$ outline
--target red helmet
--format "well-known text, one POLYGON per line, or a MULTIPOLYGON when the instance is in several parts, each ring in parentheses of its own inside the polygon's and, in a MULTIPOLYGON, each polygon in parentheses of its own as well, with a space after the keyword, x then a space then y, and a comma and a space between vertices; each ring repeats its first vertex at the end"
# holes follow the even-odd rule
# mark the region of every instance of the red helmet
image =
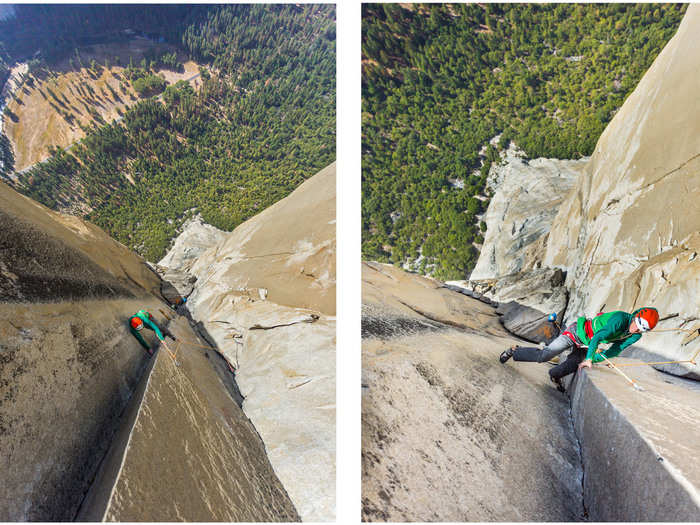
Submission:
POLYGON ((135 329, 135 330, 139 330, 143 329, 143 322, 139 317, 133 316, 130 321, 131 327, 135 329))
POLYGON ((642 332, 652 330, 656 325, 658 323, 659 317, 658 311, 652 307, 644 307, 638 311, 634 319, 637 326, 642 332))

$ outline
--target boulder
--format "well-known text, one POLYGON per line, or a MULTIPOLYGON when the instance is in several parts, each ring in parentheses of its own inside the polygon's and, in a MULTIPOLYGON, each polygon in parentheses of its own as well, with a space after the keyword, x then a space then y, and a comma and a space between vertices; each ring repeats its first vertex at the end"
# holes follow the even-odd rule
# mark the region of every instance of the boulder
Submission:
POLYGON ((521 305, 515 301, 511 301, 507 303, 501 303, 495 312, 501 315, 500 321, 509 332, 522 338, 535 343, 543 343, 547 344, 559 335, 559 330, 556 325, 548 320, 548 315, 536 309, 521 305))

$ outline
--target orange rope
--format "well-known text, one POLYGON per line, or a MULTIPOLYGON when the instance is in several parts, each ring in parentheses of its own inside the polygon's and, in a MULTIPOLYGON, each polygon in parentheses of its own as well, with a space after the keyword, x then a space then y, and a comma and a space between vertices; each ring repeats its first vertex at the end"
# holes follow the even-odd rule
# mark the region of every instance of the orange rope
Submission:
POLYGON ((635 381, 631 379, 612 363, 603 353, 599 354, 602 356, 608 366, 612 368, 621 375, 637 390, 643 390, 640 385, 638 385, 635 381))
POLYGON ((677 361, 655 362, 630 363, 617 364, 616 366, 621 367, 639 366, 650 365, 672 364, 679 363, 688 363, 697 364, 691 360, 685 360, 683 361, 677 361))

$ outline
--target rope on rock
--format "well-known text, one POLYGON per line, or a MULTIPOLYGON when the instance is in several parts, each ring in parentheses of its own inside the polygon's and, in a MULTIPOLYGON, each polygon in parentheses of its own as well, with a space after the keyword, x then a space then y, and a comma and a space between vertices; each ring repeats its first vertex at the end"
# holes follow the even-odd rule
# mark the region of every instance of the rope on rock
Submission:
POLYGON ((623 372, 618 368, 603 354, 601 350, 596 351, 602 356, 608 366, 612 368, 626 379, 635 389, 639 391, 643 391, 643 387, 630 378, 623 372))

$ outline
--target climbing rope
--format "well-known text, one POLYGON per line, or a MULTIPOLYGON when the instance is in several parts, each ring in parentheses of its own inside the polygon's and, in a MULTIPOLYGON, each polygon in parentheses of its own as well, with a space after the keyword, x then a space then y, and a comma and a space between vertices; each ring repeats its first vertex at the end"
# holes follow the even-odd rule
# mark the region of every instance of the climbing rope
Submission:
POLYGON ((596 351, 602 356, 605 361, 607 365, 613 369, 626 379, 635 389, 639 391, 643 391, 643 387, 630 378, 623 372, 618 368, 603 354, 601 350, 596 351))

